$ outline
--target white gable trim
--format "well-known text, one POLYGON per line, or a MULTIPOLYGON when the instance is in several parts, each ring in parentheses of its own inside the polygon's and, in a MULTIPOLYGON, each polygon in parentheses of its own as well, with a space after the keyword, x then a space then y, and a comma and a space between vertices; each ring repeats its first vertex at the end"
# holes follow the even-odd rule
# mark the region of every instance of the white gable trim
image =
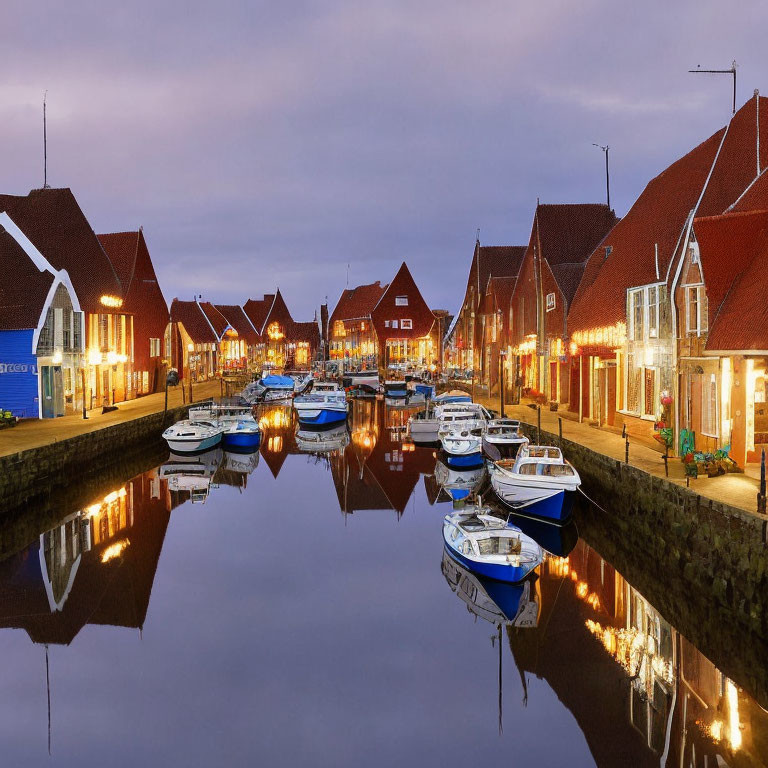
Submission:
MULTIPOLYGON (((84 324, 84 317, 76 293, 66 270, 57 271, 59 272, 54 271, 54 279, 50 287, 36 328, 34 329, 32 341, 32 353, 35 353, 37 346, 41 329, 45 322, 48 310, 51 305, 57 289, 60 285, 64 285, 68 292, 73 306, 73 311, 81 313, 81 323, 84 324)), ((84 325, 81 325, 81 339, 84 344, 85 338, 85 330, 84 325)))
POLYGON ((215 330, 210 320, 205 312, 202 308, 198 299, 196 297, 195 301, 200 311, 211 329, 214 336, 220 343, 221 339, 215 330))
POLYGON ((53 267, 17 226, 5 211, 0 214, 0 223, 5 229, 14 239, 24 251, 41 273, 47 271, 55 275, 57 271, 53 267))

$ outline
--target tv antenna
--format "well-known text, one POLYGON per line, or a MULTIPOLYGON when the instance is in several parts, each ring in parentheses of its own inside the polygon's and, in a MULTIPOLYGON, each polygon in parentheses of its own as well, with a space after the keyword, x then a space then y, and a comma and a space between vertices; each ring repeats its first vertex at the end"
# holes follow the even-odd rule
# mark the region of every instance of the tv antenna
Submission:
POLYGON ((43 109, 44 155, 44 183, 43 188, 46 189, 50 188, 47 182, 47 126, 46 111, 47 89, 44 93, 43 105, 43 109))
POLYGON ((605 155, 606 188, 607 204, 608 209, 610 210, 610 191, 609 168, 609 151, 610 147, 607 145, 604 146, 593 142, 593 145, 603 151, 605 155))
POLYGON ((687 71, 691 73, 724 74, 728 74, 732 75, 733 89, 732 110, 732 114, 735 114, 736 110, 736 75, 737 65, 735 60, 733 60, 732 65, 730 69, 701 69, 701 65, 697 65, 697 69, 687 71))

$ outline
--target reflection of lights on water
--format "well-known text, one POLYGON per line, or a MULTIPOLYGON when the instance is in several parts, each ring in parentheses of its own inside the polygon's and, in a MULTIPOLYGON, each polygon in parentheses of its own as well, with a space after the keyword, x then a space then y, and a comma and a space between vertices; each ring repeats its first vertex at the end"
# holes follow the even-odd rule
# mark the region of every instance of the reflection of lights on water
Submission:
POLYGON ((121 487, 121 488, 106 495, 101 502, 88 506, 84 511, 87 517, 92 518, 99 515, 103 506, 111 504, 125 497, 127 494, 125 487, 121 487))
POLYGON ((290 419, 286 409, 274 409, 262 415, 258 422, 261 430, 287 428, 290 424, 290 419))
POLYGON ((269 438, 267 446, 268 451, 273 452, 278 452, 282 450, 283 443, 283 439, 281 435, 277 435, 269 438))
POLYGON ((103 552, 101 558, 101 563, 106 563, 120 556, 130 543, 128 539, 122 539, 108 546, 103 552))
POLYGON ((584 599, 588 594, 588 586, 586 582, 582 581, 577 584, 576 591, 578 597, 584 599))

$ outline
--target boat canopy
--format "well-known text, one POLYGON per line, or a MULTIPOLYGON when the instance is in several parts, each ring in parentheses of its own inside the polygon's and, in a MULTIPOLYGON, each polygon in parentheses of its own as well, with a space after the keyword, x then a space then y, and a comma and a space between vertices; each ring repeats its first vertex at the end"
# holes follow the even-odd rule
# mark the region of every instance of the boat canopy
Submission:
POLYGON ((294 388, 294 380, 288 376, 283 376, 275 374, 271 374, 261 379, 261 384, 266 387, 285 388, 294 388))

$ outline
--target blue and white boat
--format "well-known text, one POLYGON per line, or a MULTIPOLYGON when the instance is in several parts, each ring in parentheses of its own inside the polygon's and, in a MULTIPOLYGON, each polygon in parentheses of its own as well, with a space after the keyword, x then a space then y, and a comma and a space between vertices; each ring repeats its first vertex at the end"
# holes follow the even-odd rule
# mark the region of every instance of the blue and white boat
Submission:
POLYGON ((492 486, 498 498, 518 513, 535 516, 559 524, 568 520, 572 513, 573 500, 580 486, 580 477, 572 465, 565 460, 560 449, 553 446, 543 446, 525 445, 520 449, 516 458, 489 462, 489 471, 492 486))
POLYGON ((434 479, 443 491, 454 501, 462 501, 478 490, 485 476, 485 468, 482 464, 476 467, 462 470, 451 468, 442 461, 438 459, 435 464, 434 473, 434 479))
POLYGON ((478 428, 466 427, 457 427, 449 429, 440 429, 439 438, 444 459, 447 465, 452 468, 463 469, 482 466, 484 462, 482 452, 482 430, 478 428))
POLYGON ((385 398, 394 400, 397 399, 405 400, 408 396, 408 390, 407 383, 403 380, 388 380, 384 382, 384 390, 385 398))
POLYGON ((423 395, 425 399, 429 400, 434 398, 435 392, 435 387, 433 384, 418 382, 414 387, 416 393, 423 395))
POLYGON ((261 431, 250 406, 222 402, 222 403, 211 402, 190 409, 189 414, 190 418, 214 421, 220 425, 222 430, 222 446, 227 450, 233 451, 248 452, 257 450, 260 443, 261 431))
POLYGON ((522 581, 542 562, 543 554, 541 547, 518 528, 492 515, 488 507, 479 507, 469 512, 455 512, 444 517, 443 536, 447 553, 461 565, 476 574, 497 581, 516 583, 522 581))
POLYGON ((249 405, 261 403, 291 400, 294 394, 296 383, 292 377, 275 374, 271 374, 247 385, 241 393, 241 398, 249 405))
POLYGON ((380 384, 379 375, 377 370, 366 370, 361 371, 345 373, 342 379, 343 387, 356 397, 373 397, 380 391, 380 384))
POLYGON ((345 392, 332 383, 317 383, 309 394, 302 395, 295 397, 293 402, 301 429, 327 429, 337 426, 347 420, 348 406, 345 392))
POLYGON ((440 405, 448 403, 471 403, 472 399, 469 394, 460 390, 451 390, 451 391, 435 396, 432 401, 436 405, 440 405))
POLYGON ((178 453, 194 453, 207 450, 221 443, 222 428, 217 422, 206 420, 181 420, 165 430, 162 435, 168 444, 171 451, 178 453))

